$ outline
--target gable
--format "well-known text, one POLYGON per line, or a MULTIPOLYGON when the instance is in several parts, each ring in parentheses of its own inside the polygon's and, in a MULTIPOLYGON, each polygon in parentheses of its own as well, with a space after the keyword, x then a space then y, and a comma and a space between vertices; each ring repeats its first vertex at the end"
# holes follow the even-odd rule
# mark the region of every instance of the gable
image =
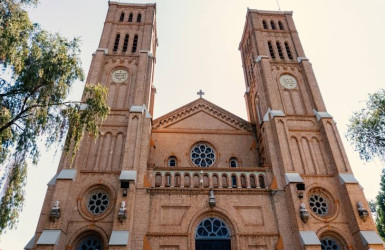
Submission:
POLYGON ((162 129, 182 129, 205 130, 243 130, 248 132, 252 132, 252 124, 237 116, 221 108, 202 98, 196 100, 163 116, 158 118, 153 121, 153 130, 162 129))
POLYGON ((211 115, 203 111, 198 112, 183 119, 179 120, 174 123, 169 125, 165 127, 169 128, 185 129, 189 129, 216 130, 235 130, 236 128, 211 115))

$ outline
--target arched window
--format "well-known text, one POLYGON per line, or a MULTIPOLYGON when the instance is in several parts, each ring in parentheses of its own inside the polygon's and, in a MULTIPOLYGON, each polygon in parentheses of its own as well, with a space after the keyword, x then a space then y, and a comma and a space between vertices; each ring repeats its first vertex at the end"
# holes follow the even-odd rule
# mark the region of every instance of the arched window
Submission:
POLYGON ((167 173, 165 176, 165 185, 166 187, 170 187, 171 185, 171 175, 167 173))
POLYGON ((280 59, 284 59, 284 58, 281 46, 279 42, 276 42, 277 49, 279 54, 280 59))
POLYGON ((237 188, 237 180, 236 176, 232 175, 234 176, 231 176, 231 183, 233 188, 237 188))
POLYGON ((130 13, 128 18, 128 22, 132 22, 133 20, 133 13, 130 13))
POLYGON ((209 176, 205 174, 203 177, 203 186, 204 188, 208 188, 209 186, 209 176))
POLYGON ((195 188, 199 188, 199 181, 200 183, 199 176, 198 175, 194 175, 193 178, 193 183, 195 188))
POLYGON ((137 23, 140 23, 141 21, 142 14, 141 16, 140 12, 137 16, 137 23))
POLYGON ((341 237, 336 237, 334 233, 332 234, 323 235, 320 240, 321 242, 321 249, 324 250, 334 249, 339 250, 345 249, 345 245, 341 239, 339 238, 341 237))
POLYGON ((293 57, 289 46, 288 42, 283 43, 285 44, 286 51, 289 59, 293 59, 293 57))
POLYGON ((138 36, 139 35, 135 35, 134 37, 132 49, 132 53, 136 52, 137 50, 138 36))
POLYGON ((127 48, 129 39, 129 35, 127 34, 126 33, 123 46, 123 50, 121 51, 126 52, 127 50, 127 48))
POLYGON ((227 188, 228 186, 228 180, 226 175, 222 175, 222 186, 223 188, 227 188))
POLYGON ((243 175, 242 174, 240 178, 241 182, 241 187, 243 188, 247 188, 247 186, 246 177, 243 175))
POLYGON ((218 188, 219 184, 218 177, 217 175, 213 175, 212 178, 213 186, 214 188, 218 188))
POLYGON ((116 36, 113 50, 115 53, 118 49, 120 37, 120 34, 116 34, 116 36))
POLYGON ((270 21, 271 26, 272 30, 276 30, 276 27, 274 21, 270 21))
POLYGON ((123 11, 120 16, 119 22, 120 21, 121 23, 124 19, 124 15, 125 15, 123 11))
POLYGON ((174 156, 170 156, 168 159, 168 166, 171 167, 176 167, 177 165, 177 158, 174 156))
POLYGON ((263 28, 267 30, 268 28, 267 23, 264 19, 262 22, 263 24, 263 28))
POLYGON ((85 249, 88 250, 95 249, 102 250, 103 248, 103 243, 102 238, 95 234, 88 234, 79 240, 79 242, 76 247, 77 250, 81 250, 85 249))
POLYGON ((232 157, 231 159, 230 157, 229 164, 230 162, 230 167, 235 167, 233 168, 238 167, 238 159, 236 157, 232 157))
POLYGON ((195 236, 196 242, 196 249, 212 249, 231 250, 230 231, 226 224, 222 220, 218 218, 206 218, 199 224, 196 230, 195 236))
POLYGON ((174 186, 176 187, 180 187, 181 183, 181 178, 180 174, 175 174, 174 180, 175 184, 174 186))
POLYGON ((157 175, 156 173, 155 180, 155 187, 160 187, 162 183, 162 176, 159 172, 157 175))
POLYGON ((265 188, 266 187, 265 184, 264 176, 263 175, 259 175, 258 179, 259 177, 259 184, 260 188, 265 188))
POLYGON ((275 59, 275 55, 273 47, 270 41, 268 41, 268 46, 271 58, 274 59, 275 59))
POLYGON ((252 175, 250 177, 250 187, 252 188, 256 188, 256 182, 255 177, 256 176, 252 175))
POLYGON ((191 183, 190 182, 190 176, 187 174, 185 174, 184 177, 184 187, 190 187, 191 183))
POLYGON ((280 30, 284 30, 284 27, 282 22, 280 21, 278 21, 278 23, 280 30))

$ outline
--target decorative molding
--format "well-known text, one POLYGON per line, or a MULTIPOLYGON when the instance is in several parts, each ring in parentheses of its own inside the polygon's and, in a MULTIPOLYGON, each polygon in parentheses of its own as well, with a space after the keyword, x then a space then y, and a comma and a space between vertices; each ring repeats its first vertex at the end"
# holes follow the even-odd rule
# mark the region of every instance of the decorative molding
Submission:
POLYGON ((239 129, 242 129, 251 132, 252 130, 252 124, 233 114, 223 109, 208 101, 203 98, 200 98, 188 104, 165 115, 158 118, 153 121, 153 130, 160 128, 165 128, 170 125, 175 123, 187 117, 197 113, 200 111, 204 111, 230 125, 239 129))
POLYGON ((313 109, 313 112, 315 116, 316 116, 318 121, 323 118, 333 118, 329 113, 325 111, 326 112, 318 112, 317 110, 313 109))

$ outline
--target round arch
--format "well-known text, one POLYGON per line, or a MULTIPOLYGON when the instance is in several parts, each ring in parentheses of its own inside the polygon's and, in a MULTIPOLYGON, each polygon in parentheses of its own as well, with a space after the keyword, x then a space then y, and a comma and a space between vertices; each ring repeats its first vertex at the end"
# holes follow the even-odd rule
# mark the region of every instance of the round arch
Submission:
POLYGON ((102 249, 107 249, 108 247, 108 237, 107 235, 101 227, 94 225, 91 231, 89 226, 85 226, 76 231, 71 237, 69 242, 70 242, 69 246, 67 246, 67 249, 71 249, 77 250, 80 245, 87 239, 91 239, 92 240, 91 245, 94 244, 94 245, 98 243, 97 241, 99 241, 99 243, 102 247, 102 249))
MULTIPOLYGON (((202 222, 209 218, 213 218, 218 219, 223 222, 223 224, 227 227, 230 244, 230 248, 229 249, 233 250, 237 250, 238 241, 237 234, 238 230, 237 226, 231 219, 231 215, 221 209, 215 208, 213 209, 207 209, 196 214, 190 222, 189 227, 190 240, 189 241, 190 249, 196 249, 196 233, 198 228, 202 222)), ((223 249, 221 248, 214 248, 217 249, 223 249)), ((202 248, 205 249, 207 248, 202 248)))

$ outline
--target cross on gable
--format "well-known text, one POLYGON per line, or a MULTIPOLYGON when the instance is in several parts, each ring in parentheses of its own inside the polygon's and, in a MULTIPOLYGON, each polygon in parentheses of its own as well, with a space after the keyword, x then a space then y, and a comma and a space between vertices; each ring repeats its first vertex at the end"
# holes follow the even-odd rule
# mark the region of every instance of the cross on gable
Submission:
POLYGON ((202 97, 205 93, 201 91, 203 90, 199 90, 199 92, 197 92, 197 95, 201 96, 199 97, 202 98, 202 97))

